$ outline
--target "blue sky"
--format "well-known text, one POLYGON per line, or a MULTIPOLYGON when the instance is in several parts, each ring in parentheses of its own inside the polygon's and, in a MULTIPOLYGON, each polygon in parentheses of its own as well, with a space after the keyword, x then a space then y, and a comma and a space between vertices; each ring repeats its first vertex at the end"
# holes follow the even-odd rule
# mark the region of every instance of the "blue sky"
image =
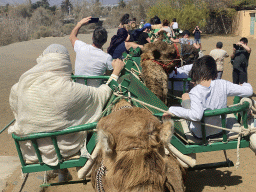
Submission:
MULTIPOLYGON (((6 5, 7 3, 11 4, 15 4, 20 3, 18 4, 24 3, 28 0, 0 0, 0 5, 6 5)), ((100 0, 101 3, 106 4, 116 4, 120 1, 118 0, 100 0)), ((60 5, 63 0, 48 0, 48 1, 52 7, 53 4, 54 5, 60 5)), ((80 2, 84 0, 71 0, 71 2, 78 2, 76 1, 80 2)), ((39 0, 32 0, 32 3, 34 3, 39 0)), ((91 0, 86 0, 89 2, 91 2, 91 0)), ((125 2, 128 1, 130 0, 125 0, 125 2)))

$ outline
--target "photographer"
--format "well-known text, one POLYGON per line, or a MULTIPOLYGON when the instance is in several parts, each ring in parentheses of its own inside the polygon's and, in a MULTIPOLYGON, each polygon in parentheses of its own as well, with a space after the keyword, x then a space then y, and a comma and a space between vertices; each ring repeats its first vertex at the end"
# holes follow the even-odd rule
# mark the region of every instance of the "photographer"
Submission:
MULTIPOLYGON (((107 53, 103 52, 102 47, 106 42, 108 37, 106 29, 102 27, 96 27, 93 33, 92 39, 93 43, 91 44, 86 43, 78 39, 77 36, 80 29, 83 25, 85 25, 96 22, 92 17, 83 18, 80 22, 79 21, 72 31, 69 38, 76 54, 75 67, 75 75, 98 76, 103 76, 107 71, 108 75, 113 70, 112 63, 112 56, 107 53)), ((90 79, 87 81, 87 85, 95 87, 99 87, 102 82, 98 79, 90 79)), ((79 78, 76 82, 84 84, 84 80, 79 78)))
POLYGON ((247 73, 247 70, 249 58, 251 52, 251 48, 247 46, 248 42, 248 39, 244 37, 242 38, 241 38, 239 42, 233 45, 233 52, 231 56, 231 62, 233 66, 233 83, 237 84, 241 84, 248 81, 247 73))
POLYGON ((196 45, 198 43, 200 47, 201 50, 201 35, 202 31, 200 30, 198 26, 196 26, 193 32, 196 45))

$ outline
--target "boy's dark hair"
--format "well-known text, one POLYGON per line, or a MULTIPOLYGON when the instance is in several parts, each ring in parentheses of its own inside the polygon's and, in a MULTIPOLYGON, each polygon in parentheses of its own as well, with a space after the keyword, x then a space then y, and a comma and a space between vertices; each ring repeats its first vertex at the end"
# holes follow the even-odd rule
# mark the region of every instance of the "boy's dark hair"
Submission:
POLYGON ((158 16, 154 16, 154 17, 150 19, 150 24, 154 24, 152 25, 157 24, 161 24, 161 21, 159 17, 158 16))
POLYGON ((95 29, 93 33, 93 42, 97 47, 101 47, 106 43, 108 36, 106 29, 102 27, 99 27, 95 28, 95 29))
POLYGON ((197 83, 197 84, 204 80, 212 80, 216 79, 217 75, 217 68, 215 60, 211 56, 207 55, 204 56, 194 61, 193 66, 189 74, 190 78, 191 76, 192 81, 197 83))
POLYGON ((173 18, 173 22, 176 22, 176 18, 173 18))
POLYGON ((248 39, 245 37, 244 37, 239 40, 246 44, 248 44, 248 39))
POLYGON ((217 42, 216 47, 217 48, 221 49, 223 47, 223 43, 221 42, 217 42))
POLYGON ((186 35, 190 36, 190 32, 188 30, 184 30, 182 34, 182 36, 186 36, 184 35, 188 34, 186 35))
POLYGON ((126 21, 128 20, 130 15, 127 13, 128 14, 124 14, 120 20, 121 24, 123 25, 124 24, 128 24, 124 22, 128 22, 126 21))
POLYGON ((163 22, 163 26, 169 26, 170 22, 166 19, 164 19, 163 22))

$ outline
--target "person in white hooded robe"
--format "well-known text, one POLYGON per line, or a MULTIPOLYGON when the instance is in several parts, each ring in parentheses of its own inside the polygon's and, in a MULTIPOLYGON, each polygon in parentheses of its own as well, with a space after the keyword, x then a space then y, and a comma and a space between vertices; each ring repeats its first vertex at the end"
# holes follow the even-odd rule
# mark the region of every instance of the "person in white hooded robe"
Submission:
MULTIPOLYGON (((37 65, 26 72, 20 77, 19 82, 12 86, 9 99, 10 105, 16 120, 14 125, 9 128, 8 132, 20 135, 25 135, 33 133, 58 131, 73 126, 95 122, 99 120, 103 108, 111 94, 111 90, 109 86, 104 84, 97 88, 84 85, 74 82, 71 78, 72 68, 68 51, 64 46, 57 44, 52 44, 44 50, 43 54, 37 58, 37 65)), ((86 136, 86 132, 79 132, 66 135, 57 136, 58 145, 63 158, 76 154, 83 147, 86 136)), ((41 153, 43 162, 48 165, 55 166, 59 163, 54 147, 50 138, 44 138, 38 140, 39 149, 41 153)), ((38 161, 35 151, 30 141, 20 142, 22 153, 26 163, 38 161)), ((112 63, 114 69, 110 79, 117 80, 120 72, 125 64, 120 60, 114 60, 112 63)))

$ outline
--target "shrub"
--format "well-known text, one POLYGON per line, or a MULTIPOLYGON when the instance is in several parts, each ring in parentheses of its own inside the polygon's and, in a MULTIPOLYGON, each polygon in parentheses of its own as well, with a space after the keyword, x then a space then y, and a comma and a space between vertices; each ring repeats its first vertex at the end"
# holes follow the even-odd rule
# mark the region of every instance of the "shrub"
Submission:
POLYGON ((156 5, 151 7, 147 14, 149 19, 150 18, 151 18, 155 16, 155 15, 159 16, 161 20, 166 19, 170 20, 171 22, 173 18, 176 18, 180 28, 184 30, 185 29, 192 31, 195 27, 197 25, 201 26, 199 27, 204 27, 206 24, 206 20, 209 16, 209 13, 207 9, 206 4, 202 3, 201 4, 197 6, 194 4, 184 4, 181 9, 177 8, 173 8, 173 6, 171 6, 171 2, 167 0, 160 0, 156 5))
POLYGON ((40 30, 38 30, 33 34, 33 38, 38 39, 42 37, 46 37, 51 36, 51 28, 46 26, 40 26, 39 29, 40 30))
POLYGON ((8 17, 4 17, 1 23, 0 28, 0 45, 6 45, 15 42, 24 41, 29 39, 29 32, 28 28, 29 28, 27 20, 23 18, 19 18, 13 19, 8 17))
POLYGON ((61 27, 61 29, 62 33, 66 35, 70 34, 73 29, 75 26, 75 24, 71 23, 67 24, 66 24, 61 27))

